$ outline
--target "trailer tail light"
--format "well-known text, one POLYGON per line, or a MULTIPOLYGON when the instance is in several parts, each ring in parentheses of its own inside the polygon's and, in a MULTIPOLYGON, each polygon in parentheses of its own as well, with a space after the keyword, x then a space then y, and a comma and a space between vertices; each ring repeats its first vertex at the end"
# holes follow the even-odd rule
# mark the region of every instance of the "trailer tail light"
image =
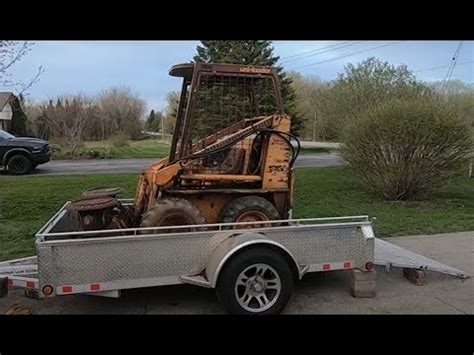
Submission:
POLYGON ((365 265, 365 269, 368 271, 372 270, 374 266, 374 264, 373 263, 369 261, 369 263, 368 261, 365 265))

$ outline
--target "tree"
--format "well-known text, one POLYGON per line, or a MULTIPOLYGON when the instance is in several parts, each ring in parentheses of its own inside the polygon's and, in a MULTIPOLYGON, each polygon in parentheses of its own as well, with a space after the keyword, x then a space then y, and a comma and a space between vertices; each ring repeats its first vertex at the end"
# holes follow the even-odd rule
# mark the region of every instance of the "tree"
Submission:
POLYGON ((198 45, 196 50, 197 54, 193 58, 194 62, 205 63, 222 63, 252 65, 271 66, 277 68, 280 81, 281 91, 285 107, 285 111, 292 117, 292 129, 293 133, 299 133, 302 123, 302 117, 297 115, 295 107, 295 94, 291 84, 291 79, 287 76, 282 67, 277 65, 279 57, 274 55, 271 41, 263 40, 230 41, 222 40, 209 40, 207 41, 200 41, 202 45, 198 45))
POLYGON ((54 106, 52 99, 48 104, 43 107, 42 114, 42 118, 48 126, 48 130, 51 134, 51 138, 56 138, 60 140, 62 146, 67 147, 70 151, 71 155, 75 155, 77 149, 79 148, 85 137, 84 133, 88 123, 88 119, 97 113, 97 105, 91 100, 81 95, 76 95, 72 96, 65 96, 58 98, 54 106))
POLYGON ((321 99, 322 112, 326 119, 331 125, 332 134, 334 139, 339 139, 345 127, 363 117, 364 113, 369 109, 385 101, 395 99, 401 99, 428 98, 434 95, 433 91, 421 82, 417 81, 414 75, 405 65, 395 66, 374 58, 369 58, 356 65, 350 64, 345 66, 344 70, 335 81, 331 83, 331 87, 321 99))
POLYGON ((178 108, 179 104, 180 94, 178 91, 173 91, 168 93, 166 97, 167 105, 164 111, 163 120, 164 118, 164 130, 165 134, 173 134, 177 116, 178 108))
POLYGON ((122 133, 133 139, 139 134, 142 128, 142 119, 146 103, 128 88, 113 88, 108 90, 102 91, 97 98, 97 103, 100 110, 101 119, 100 123, 103 139, 108 139, 115 134, 122 133))
POLYGON ((152 129, 150 128, 155 120, 155 111, 152 109, 146 121, 146 129, 152 129))
POLYGON ((329 84, 314 76, 303 76, 300 74, 295 72, 291 72, 288 74, 291 79, 296 98, 295 102, 295 106, 298 116, 303 117, 303 124, 300 131, 300 138, 315 140, 319 139, 326 140, 328 134, 326 131, 328 125, 324 118, 321 105, 323 96, 329 89, 329 84))
POLYGON ((12 87, 21 94, 37 82, 44 71, 43 67, 39 65, 37 72, 33 78, 27 82, 18 81, 14 80, 11 71, 12 67, 20 61, 31 49, 34 43, 26 41, 21 42, 17 41, 0 40, 0 86, 12 87))
POLYGON ((12 109, 11 129, 11 133, 17 136, 25 136, 28 134, 27 129, 27 117, 22 109, 21 101, 21 97, 15 99, 10 102, 12 109))
POLYGON ((162 120, 162 114, 160 111, 156 111, 152 109, 147 119, 146 120, 145 126, 148 131, 157 132, 161 131, 162 127, 161 128, 162 120))

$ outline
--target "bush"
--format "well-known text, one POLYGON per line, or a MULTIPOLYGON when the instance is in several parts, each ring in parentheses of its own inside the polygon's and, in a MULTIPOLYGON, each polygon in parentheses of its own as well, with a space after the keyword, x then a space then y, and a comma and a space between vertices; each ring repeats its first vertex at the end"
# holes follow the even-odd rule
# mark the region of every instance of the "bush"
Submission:
POLYGON ((455 173, 465 162, 472 149, 472 140, 468 129, 453 110, 434 100, 393 100, 381 104, 366 112, 357 123, 352 125, 345 135, 342 151, 343 156, 375 193, 388 200, 407 200, 425 197, 434 189, 455 173))
POLYGON ((125 147, 129 146, 129 136, 124 133, 121 132, 116 134, 110 138, 110 143, 111 141, 112 146, 117 147, 125 147))
POLYGON ((101 153, 99 151, 95 150, 91 149, 93 150, 89 150, 88 153, 89 158, 93 159, 102 158, 101 155, 101 153))

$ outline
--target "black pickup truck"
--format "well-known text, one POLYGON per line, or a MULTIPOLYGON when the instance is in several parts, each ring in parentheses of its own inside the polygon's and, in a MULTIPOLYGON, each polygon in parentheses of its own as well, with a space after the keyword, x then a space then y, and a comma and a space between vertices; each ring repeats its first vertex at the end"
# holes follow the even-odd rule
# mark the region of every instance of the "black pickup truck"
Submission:
POLYGON ((25 174, 35 169, 39 165, 50 161, 51 157, 50 147, 47 141, 34 138, 24 137, 16 137, 9 133, 3 130, 0 130, 0 166, 6 167, 9 173, 17 175, 25 174))

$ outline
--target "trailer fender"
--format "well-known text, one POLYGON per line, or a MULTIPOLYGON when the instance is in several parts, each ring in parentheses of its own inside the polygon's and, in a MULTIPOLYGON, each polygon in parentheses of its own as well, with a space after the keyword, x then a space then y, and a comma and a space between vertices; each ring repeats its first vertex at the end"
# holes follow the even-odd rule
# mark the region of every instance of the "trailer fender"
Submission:
POLYGON ((226 239, 218 245, 211 255, 206 266, 205 273, 206 277, 209 282, 209 287, 215 288, 218 280, 219 274, 226 262, 236 253, 246 248, 250 248, 259 245, 265 245, 275 247, 284 255, 285 255, 287 260, 291 260, 290 266, 300 280, 303 275, 303 270, 298 265, 296 260, 289 250, 279 243, 274 241, 262 234, 249 232, 244 234, 234 235, 226 239))

